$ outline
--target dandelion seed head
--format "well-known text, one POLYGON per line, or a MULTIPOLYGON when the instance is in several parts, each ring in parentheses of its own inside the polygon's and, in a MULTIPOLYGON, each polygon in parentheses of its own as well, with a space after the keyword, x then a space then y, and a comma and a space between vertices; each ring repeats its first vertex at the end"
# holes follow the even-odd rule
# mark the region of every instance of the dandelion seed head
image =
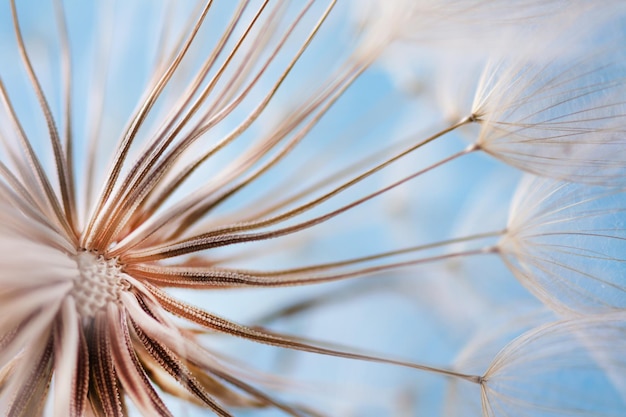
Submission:
MULTIPOLYGON (((468 270, 482 274, 500 256, 536 298, 558 311, 595 312, 626 307, 620 276, 625 228, 610 215, 623 212, 621 200, 613 205, 587 186, 521 186, 508 225, 482 222, 462 236, 446 236, 456 213, 461 192, 481 198, 486 192, 468 192, 466 186, 484 180, 485 165, 460 164, 482 150, 518 168, 546 176, 606 184, 621 181, 624 109, 622 79, 603 65, 607 54, 531 52, 517 54, 515 47, 540 27, 532 46, 558 32, 592 7, 583 0, 563 9, 561 0, 381 1, 355 2, 363 16, 355 31, 345 30, 346 2, 333 0, 284 1, 112 2, 52 2, 55 17, 28 24, 26 5, 8 0, 0 16, 12 49, 0 71, 0 406, 10 416, 73 416, 175 415, 176 402, 224 417, 260 407, 298 417, 338 414, 324 401, 312 401, 316 390, 345 400, 353 386, 335 391, 316 381, 313 389, 293 382, 302 374, 325 380, 344 371, 317 366, 311 375, 300 366, 312 354, 359 361, 345 363, 347 370, 369 361, 425 373, 397 385, 420 390, 417 399, 394 409, 395 385, 387 385, 390 368, 372 375, 374 395, 365 395, 340 413, 385 415, 384 406, 396 413, 438 415, 428 394, 455 380, 482 389, 486 397, 499 390, 503 369, 518 377, 517 360, 530 353, 495 355, 491 345, 482 352, 496 358, 486 375, 472 363, 446 366, 451 350, 512 298, 474 281, 468 270), (421 87, 413 92, 424 112, 411 112, 409 124, 400 123, 407 97, 374 67, 392 49, 405 43, 435 57, 419 75, 421 87), (239 341, 259 349, 259 355, 222 350, 222 344, 239 341), (487 68, 471 106, 476 73, 489 55, 497 65, 487 68), (579 197, 588 193, 605 208, 597 211, 579 197), (453 138, 462 131, 473 138, 470 146, 453 138), (408 268, 438 263, 419 273, 404 273, 408 268), (406 356, 402 358, 366 350, 370 347, 406 356), (296 324, 291 335, 278 320, 296 324), (264 361, 265 353, 277 350, 276 360, 264 361), (269 313, 256 318, 259 305, 267 306, 269 313), (313 340, 319 330, 333 341, 313 340), (33 32, 47 34, 37 47, 33 32), (423 188, 407 186, 429 177, 423 188), (412 361, 418 349, 427 362, 412 361), (272 296, 289 299, 279 307, 272 296), (394 285, 396 275, 411 281, 394 285)), ((506 290, 518 285, 509 275, 506 290)), ((486 201, 485 213, 498 209, 486 201)))
POLYGON ((71 296, 76 300, 76 306, 79 313, 83 318, 93 318, 98 311, 106 307, 108 303, 119 302, 120 292, 130 289, 130 286, 124 278, 121 268, 116 258, 108 259, 101 255, 91 251, 80 251, 76 257, 76 262, 78 266, 78 275, 74 281, 74 286, 71 292, 71 296))

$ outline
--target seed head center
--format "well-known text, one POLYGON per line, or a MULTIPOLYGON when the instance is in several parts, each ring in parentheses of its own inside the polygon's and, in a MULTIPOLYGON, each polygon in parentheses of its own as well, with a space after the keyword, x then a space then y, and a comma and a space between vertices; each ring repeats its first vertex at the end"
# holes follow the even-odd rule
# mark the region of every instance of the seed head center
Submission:
POLYGON ((93 318, 97 312, 111 302, 118 302, 121 291, 128 290, 128 284, 123 277, 117 258, 108 259, 101 255, 90 251, 80 251, 76 257, 79 273, 74 282, 72 293, 75 300, 78 312, 84 318, 93 318))

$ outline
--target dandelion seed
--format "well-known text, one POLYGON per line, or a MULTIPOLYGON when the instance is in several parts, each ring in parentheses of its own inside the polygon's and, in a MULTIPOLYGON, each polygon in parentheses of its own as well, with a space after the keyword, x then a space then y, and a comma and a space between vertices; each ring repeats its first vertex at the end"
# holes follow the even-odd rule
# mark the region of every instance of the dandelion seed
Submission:
MULTIPOLYGON (((567 52, 551 53, 545 49, 548 59, 535 55, 535 48, 524 58, 497 59, 485 68, 473 104, 472 113, 482 126, 477 143, 481 149, 506 163, 531 173, 567 180, 605 185, 623 183, 624 149, 624 130, 626 115, 624 100, 624 72, 622 42, 606 40, 595 53, 588 55, 567 52)), ((565 29, 552 41, 548 40, 542 48, 559 48, 564 37, 575 31, 586 33, 588 27, 577 18, 572 25, 575 29, 565 29)))
POLYGON ((551 416, 579 415, 584 416, 620 416, 626 408, 623 373, 624 367, 623 358, 619 352, 623 350, 624 313, 616 313, 562 321, 545 325, 524 334, 507 345, 495 358, 484 376, 482 401, 484 416, 532 415, 551 416), (611 372, 607 373, 605 367, 609 367, 611 372), (612 380, 611 375, 618 379, 612 380))
POLYGON ((498 245, 503 258, 519 280, 523 284, 544 303, 559 312, 603 312, 626 307, 625 284, 623 278, 624 265, 623 191, 563 182, 531 176, 527 176, 520 185, 512 203, 506 234, 498 245))
MULTIPOLYGON (((494 47, 501 46, 502 39, 495 38, 494 34, 507 37, 509 31, 523 31, 563 11, 558 1, 529 1, 515 4, 499 0, 477 1, 467 1, 449 0, 437 2, 428 0, 424 1, 396 0, 392 1, 369 0, 355 4, 357 22, 365 28, 371 28, 372 33, 388 41, 392 40, 421 45, 427 48, 440 47, 455 49, 471 48, 474 53, 481 54, 494 51, 494 47), (490 21, 491 25, 485 25, 484 21, 490 21)), ((588 5, 577 1, 566 13, 576 14, 588 11, 588 5)))
MULTIPOLYGON (((554 313, 530 303, 524 303, 514 309, 502 307, 500 313, 482 321, 469 342, 465 344, 455 359, 455 368, 482 374, 489 368, 491 363, 507 345, 519 337, 556 320, 554 313)), ((445 406, 445 415, 449 417, 468 415, 482 415, 483 407, 481 403, 481 386, 471 385, 455 379, 448 384, 445 406)))

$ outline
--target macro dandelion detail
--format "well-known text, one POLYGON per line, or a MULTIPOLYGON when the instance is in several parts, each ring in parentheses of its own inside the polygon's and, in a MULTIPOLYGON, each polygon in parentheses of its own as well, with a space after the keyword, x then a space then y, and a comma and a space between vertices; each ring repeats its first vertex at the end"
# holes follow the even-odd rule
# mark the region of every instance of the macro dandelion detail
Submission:
POLYGON ((514 272, 522 282, 529 280, 527 284, 545 304, 551 305, 554 310, 566 310, 582 312, 604 312, 623 309, 625 287, 622 281, 624 230, 619 227, 623 209, 623 190, 589 186, 529 176, 520 184, 512 204, 507 233, 500 245, 500 250, 514 272))
POLYGON ((0 408, 6 416, 247 415, 349 415, 618 416, 626 412, 623 353, 626 297, 623 279, 626 137, 623 6, 616 1, 598 6, 588 2, 479 0, 475 1, 296 1, 100 2, 7 0, 0 9, 0 408), (504 192, 492 179, 507 180, 504 192))

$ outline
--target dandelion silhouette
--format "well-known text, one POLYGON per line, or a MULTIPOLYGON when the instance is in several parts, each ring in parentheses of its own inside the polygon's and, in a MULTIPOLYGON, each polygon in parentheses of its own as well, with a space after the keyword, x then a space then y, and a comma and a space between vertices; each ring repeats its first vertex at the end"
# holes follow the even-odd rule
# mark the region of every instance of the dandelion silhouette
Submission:
MULTIPOLYGON (((304 352, 409 370, 414 381, 432 375, 445 384, 463 383, 474 388, 484 416, 551 415, 619 415, 624 412, 623 332, 626 301, 622 279, 625 134, 623 64, 619 30, 601 37, 624 13, 617 3, 598 8, 579 2, 564 11, 559 0, 512 5, 507 1, 355 2, 362 14, 355 31, 340 38, 347 12, 344 2, 207 1, 192 5, 103 5, 93 13, 97 28, 81 28, 95 38, 93 62, 81 66, 83 49, 73 8, 53 0, 54 19, 36 23, 37 30, 55 32, 40 46, 30 38, 26 6, 11 0, 0 12, 10 49, 0 67, 0 140, 0 407, 7 416, 73 416, 176 415, 174 399, 220 416, 267 410, 294 416, 350 414, 313 398, 313 389, 290 396, 299 384, 283 367, 268 373, 239 362, 236 350, 226 355, 210 343, 223 335, 293 352, 304 352), (437 334, 411 328, 405 316, 393 320, 403 328, 395 337, 375 337, 401 348, 411 332, 432 343, 430 352, 409 356, 373 353, 376 347, 321 341, 305 331, 295 335, 273 327, 276 322, 301 316, 313 322, 318 313, 363 298, 365 309, 379 316, 388 306, 368 302, 368 295, 403 291, 388 277, 400 273, 421 290, 428 288, 426 277, 438 273, 428 265, 456 265, 470 259, 493 260, 499 257, 525 288, 562 318, 523 334, 490 358, 487 368, 439 365, 437 334), (392 140, 394 127, 378 119, 366 120, 384 132, 383 140, 359 138, 331 165, 342 139, 325 139, 324 122, 336 110, 342 122, 351 116, 340 105, 353 91, 372 90, 367 82, 394 45, 404 42, 449 53, 470 39, 485 41, 475 54, 485 67, 471 108, 455 123, 438 120, 412 123, 428 133, 392 140), (511 205, 508 225, 470 235, 429 239, 413 236, 412 221, 438 223, 440 219, 409 215, 405 233, 413 244, 386 246, 379 234, 361 235, 341 249, 339 219, 385 230, 389 216, 374 203, 394 204, 393 193, 444 173, 481 152, 493 157, 479 162, 494 165, 496 160, 535 175, 523 180, 511 205), (281 304, 246 324, 214 312, 195 295, 233 289, 309 288, 340 281, 346 285, 281 304), (488 39, 501 35, 516 45, 531 34, 545 47, 520 49, 514 58, 488 39), (125 36, 124 28, 140 14, 156 31, 125 36), (134 111, 115 95, 121 84, 141 96, 134 111), (380 174, 405 163, 410 167, 386 183, 380 174), (461 131, 477 133, 468 143, 448 145, 461 131), (577 46, 586 35, 602 45, 593 51, 577 46), (258 256, 286 260, 254 266, 255 242, 258 256), (148 66, 140 81, 133 79, 136 63, 148 66), (125 110, 126 127, 117 127, 117 108, 125 110), (311 75, 304 64, 312 59, 322 60, 311 75), (315 158, 322 161, 320 169, 304 169, 315 158), (573 48, 557 53, 553 48, 570 42, 573 48), (443 156, 430 152, 438 146, 446 147, 443 156), (43 65, 47 52, 58 57, 43 65), (310 249, 324 246, 323 257, 310 249), (573 27, 582 35, 570 39, 573 27)), ((360 397, 351 411, 382 414, 372 405, 383 398, 375 384, 372 398, 360 397)), ((416 99, 433 108, 436 99, 425 94, 416 99)), ((374 328, 373 320, 362 318, 356 328, 374 328)), ((351 388, 343 380, 336 396, 347 395, 351 388)), ((457 272, 471 286, 471 274, 458 267, 457 272)), ((429 199, 428 193, 415 193, 418 203, 429 199)), ((456 175, 472 176, 470 164, 456 175)), ((442 410, 441 404, 426 407, 431 414, 442 410)))

